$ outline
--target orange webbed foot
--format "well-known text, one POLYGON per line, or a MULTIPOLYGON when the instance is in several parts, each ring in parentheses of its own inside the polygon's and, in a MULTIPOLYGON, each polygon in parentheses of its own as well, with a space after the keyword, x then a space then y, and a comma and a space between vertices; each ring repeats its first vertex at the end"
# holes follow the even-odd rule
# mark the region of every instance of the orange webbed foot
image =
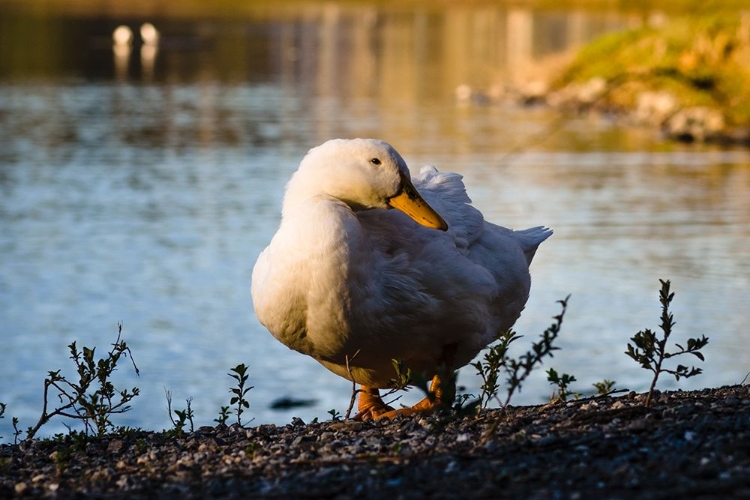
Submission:
POLYGON ((439 375, 435 375, 431 383, 428 396, 413 406, 408 408, 394 409, 383 402, 377 389, 362 386, 359 396, 358 413, 353 419, 362 421, 377 420, 384 418, 391 419, 401 415, 428 414, 449 406, 453 398, 446 396, 455 392, 454 382, 451 377, 447 388, 439 375), (446 392, 446 389, 453 389, 446 392))
POLYGON ((388 405, 384 403, 379 394, 379 389, 362 386, 359 392, 358 405, 358 412, 353 418, 354 420, 369 421, 380 419, 385 415, 392 412, 397 411, 388 405))

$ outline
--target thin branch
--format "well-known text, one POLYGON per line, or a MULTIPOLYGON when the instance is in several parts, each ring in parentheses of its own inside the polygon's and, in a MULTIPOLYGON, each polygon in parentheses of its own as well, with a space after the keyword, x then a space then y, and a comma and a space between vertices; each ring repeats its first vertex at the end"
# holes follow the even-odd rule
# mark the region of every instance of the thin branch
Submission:
POLYGON ((354 360, 360 352, 359 348, 350 359, 348 355, 345 356, 345 360, 347 372, 352 383, 352 393, 349 405, 346 412, 345 416, 345 420, 349 420, 352 411, 354 406, 357 395, 361 391, 356 388, 356 383, 353 376, 350 365, 350 361, 354 360))

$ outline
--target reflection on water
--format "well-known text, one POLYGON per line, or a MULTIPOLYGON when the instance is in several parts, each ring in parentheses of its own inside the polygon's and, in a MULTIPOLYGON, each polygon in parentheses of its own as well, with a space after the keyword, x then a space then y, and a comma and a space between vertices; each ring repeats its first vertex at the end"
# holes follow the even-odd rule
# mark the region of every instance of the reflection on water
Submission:
MULTIPOLYGON (((649 131, 622 129, 596 119, 575 119, 553 134, 543 135, 553 117, 544 110, 520 110, 506 105, 456 104, 452 93, 461 84, 487 91, 538 70, 538 64, 599 33, 639 21, 619 13, 548 12, 490 7, 398 10, 306 4, 298 9, 232 21, 161 20, 158 46, 145 51, 137 30, 150 19, 70 17, 64 19, 0 16, 0 273, 0 329, 4 342, 0 357, 0 399, 24 427, 39 415, 42 381, 48 369, 67 368, 66 346, 71 340, 103 350, 115 337, 119 320, 143 375, 138 380, 124 367, 118 374, 126 386, 142 388, 134 410, 117 422, 157 429, 168 425, 163 389, 171 389, 176 402, 192 396, 199 424, 210 424, 229 394, 228 368, 244 361, 251 366, 251 411, 257 422, 288 422, 293 415, 325 418, 332 407, 342 412, 348 402, 349 384, 275 342, 253 318, 248 283, 254 259, 276 229, 283 186, 308 148, 332 137, 371 136, 390 140, 414 167, 428 162, 463 174, 475 204, 493 221, 516 228, 545 223, 556 230, 534 261, 532 298, 517 328, 527 341, 543 330, 558 310, 554 302, 572 293, 559 351, 551 366, 578 377, 580 390, 607 377, 622 386, 644 391, 648 378, 623 353, 627 339, 640 329, 658 325, 657 278, 673 279, 677 336, 710 336, 704 375, 680 386, 693 387, 740 382, 750 367, 745 298, 750 290, 750 155, 744 151, 660 144, 649 131), (316 407, 275 414, 267 407, 276 397, 317 397, 316 407), (137 36, 125 52, 112 47, 112 30, 127 23, 137 36)), ((535 404, 550 391, 540 372, 516 401, 535 404)), ((462 371, 460 381, 476 392, 477 382, 472 369, 462 371)), ((0 421, 0 436, 11 436, 8 418, 0 421)))

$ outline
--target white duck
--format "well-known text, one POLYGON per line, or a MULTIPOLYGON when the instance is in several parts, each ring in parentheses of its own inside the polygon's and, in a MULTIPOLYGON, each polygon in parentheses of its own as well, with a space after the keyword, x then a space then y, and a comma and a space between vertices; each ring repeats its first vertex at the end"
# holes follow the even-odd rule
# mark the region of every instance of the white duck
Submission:
POLYGON ((541 226, 517 232, 488 222, 470 203, 460 175, 439 173, 434 167, 424 167, 412 183, 407 165, 395 149, 383 141, 368 139, 336 139, 310 150, 287 185, 280 227, 267 248, 260 254, 253 270, 252 295, 257 318, 283 345, 312 357, 334 373, 362 385, 359 400, 359 418, 367 419, 429 411, 452 401, 456 382, 447 374, 464 365, 517 320, 528 298, 530 287, 529 265, 539 244, 553 232, 541 226), (386 388, 396 376, 392 361, 397 359, 413 372, 432 377, 431 395, 413 407, 395 410, 382 403, 377 388, 386 388))

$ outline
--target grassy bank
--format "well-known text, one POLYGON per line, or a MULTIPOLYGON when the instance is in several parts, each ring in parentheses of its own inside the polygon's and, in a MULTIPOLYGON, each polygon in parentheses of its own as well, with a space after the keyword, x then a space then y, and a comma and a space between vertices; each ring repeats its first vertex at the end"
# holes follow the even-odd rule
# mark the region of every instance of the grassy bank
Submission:
POLYGON ((725 11, 695 16, 683 16, 642 28, 607 35, 585 47, 550 85, 558 94, 558 102, 566 104, 594 105, 599 108, 632 115, 636 120, 660 125, 671 135, 684 138, 748 142, 747 128, 750 124, 750 10, 744 11, 725 11))

